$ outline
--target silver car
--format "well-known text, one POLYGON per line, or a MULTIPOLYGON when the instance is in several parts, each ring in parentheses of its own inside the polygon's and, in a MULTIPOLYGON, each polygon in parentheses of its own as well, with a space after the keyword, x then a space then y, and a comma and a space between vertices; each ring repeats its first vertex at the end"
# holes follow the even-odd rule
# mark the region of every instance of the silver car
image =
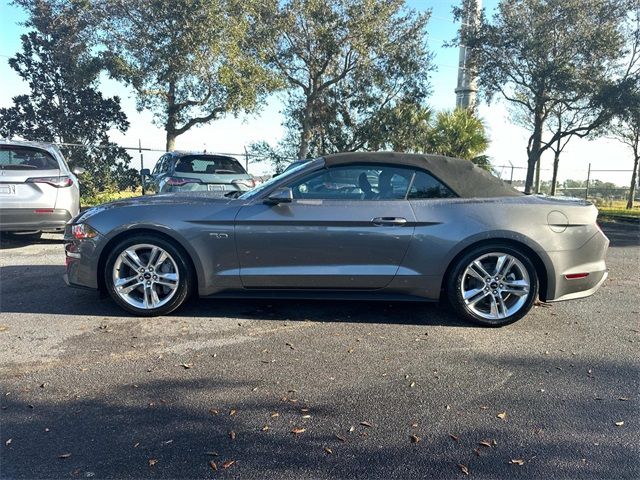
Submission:
POLYGON ((162 193, 192 191, 210 191, 223 193, 236 192, 242 192, 252 189, 256 184, 253 178, 235 158, 227 156, 210 154, 173 151, 165 154, 158 160, 152 172, 146 169, 142 171, 146 189, 150 193, 162 193))
MULTIPOLYGON (((66 223, 78 214, 80 206, 78 180, 67 164, 59 149, 55 145, 44 143, 9 140, 0 140, 0 231, 13 232, 28 232, 36 236, 43 231, 63 231, 66 223)), ((82 169, 76 169, 75 173, 82 173, 82 169)))
POLYGON ((587 201, 524 195, 467 161, 436 156, 389 153, 354 153, 331 155, 302 163, 237 198, 215 198, 206 192, 164 195, 121 201, 92 208, 73 220, 64 234, 67 263, 66 279, 69 285, 104 290, 126 311, 145 316, 166 314, 179 307, 192 294, 209 297, 348 298, 439 301, 446 298, 460 317, 483 325, 499 326, 514 322, 528 313, 537 297, 547 302, 575 299, 593 294, 607 278, 605 256, 609 242, 596 223, 597 209, 587 201))

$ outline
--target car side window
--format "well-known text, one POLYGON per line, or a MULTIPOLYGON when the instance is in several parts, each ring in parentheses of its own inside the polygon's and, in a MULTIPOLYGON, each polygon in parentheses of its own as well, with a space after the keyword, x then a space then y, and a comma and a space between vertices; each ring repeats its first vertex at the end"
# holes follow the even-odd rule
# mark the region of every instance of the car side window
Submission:
POLYGON ((332 167, 314 173, 290 185, 294 199, 358 200, 401 200, 405 198, 414 172, 407 168, 375 164, 363 164, 332 167))
POLYGON ((408 194, 407 199, 424 199, 447 198, 455 198, 456 196, 454 192, 433 176, 423 171, 416 171, 415 176, 408 194))
POLYGON ((156 163, 152 172, 152 175, 158 175, 161 171, 162 166, 166 158, 166 155, 164 155, 160 157, 156 163))

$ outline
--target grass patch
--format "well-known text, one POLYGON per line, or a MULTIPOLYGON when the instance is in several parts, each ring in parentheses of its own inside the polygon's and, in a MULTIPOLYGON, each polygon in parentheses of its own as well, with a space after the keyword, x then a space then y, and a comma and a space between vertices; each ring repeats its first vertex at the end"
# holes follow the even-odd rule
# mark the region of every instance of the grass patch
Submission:
POLYGON ((129 190, 117 192, 103 192, 90 196, 81 196, 81 202, 82 207, 89 207, 117 200, 141 196, 142 194, 141 189, 137 189, 134 191, 129 190))

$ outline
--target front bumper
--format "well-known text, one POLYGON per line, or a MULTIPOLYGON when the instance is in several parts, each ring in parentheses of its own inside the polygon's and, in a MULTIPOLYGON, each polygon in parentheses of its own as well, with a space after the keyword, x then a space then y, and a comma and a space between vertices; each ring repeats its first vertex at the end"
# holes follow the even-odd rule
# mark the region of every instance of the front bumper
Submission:
POLYGON ((64 241, 66 272, 63 277, 66 284, 72 287, 94 290, 99 288, 97 267, 98 263, 97 248, 97 243, 101 239, 100 235, 91 239, 78 240, 74 238, 71 232, 71 225, 68 225, 65 231, 64 241))
POLYGON ((54 209, 44 208, 40 209, 28 208, 0 208, 0 231, 12 232, 29 231, 60 231, 64 230, 66 223, 73 217, 69 211, 62 209, 54 209))

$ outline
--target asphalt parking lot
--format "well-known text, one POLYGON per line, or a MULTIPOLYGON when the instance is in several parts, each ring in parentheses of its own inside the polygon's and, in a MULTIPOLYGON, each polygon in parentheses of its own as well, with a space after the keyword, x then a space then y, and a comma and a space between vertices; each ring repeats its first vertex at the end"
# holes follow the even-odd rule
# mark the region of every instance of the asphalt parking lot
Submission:
POLYGON ((64 258, 60 236, 48 235, 32 246, 3 237, 0 247, 0 478, 465 478, 640 478, 640 355, 640 230, 636 224, 608 224, 603 227, 612 241, 608 257, 610 278, 596 295, 584 300, 537 307, 525 320, 498 330, 465 325, 438 305, 403 303, 199 300, 167 318, 139 319, 126 316, 111 302, 87 291, 69 289, 62 281, 64 258))

